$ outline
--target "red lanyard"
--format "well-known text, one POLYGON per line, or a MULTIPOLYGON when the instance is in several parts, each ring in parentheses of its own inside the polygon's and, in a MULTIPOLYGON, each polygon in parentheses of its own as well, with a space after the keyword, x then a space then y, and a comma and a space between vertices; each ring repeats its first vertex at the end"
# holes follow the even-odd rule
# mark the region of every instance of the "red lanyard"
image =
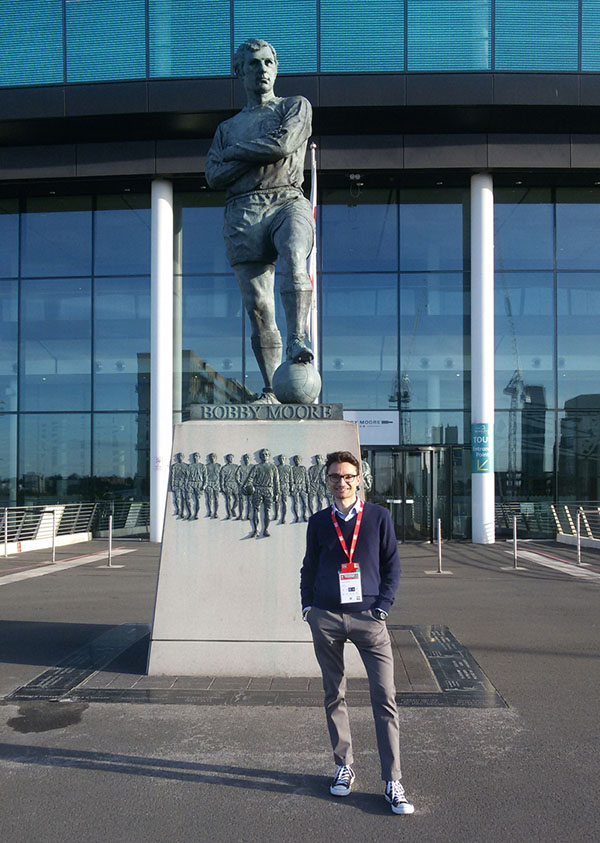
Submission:
POLYGON ((353 565, 353 557, 361 526, 363 514, 363 500, 357 499, 358 511, 356 518, 356 522, 349 552, 348 549, 335 514, 335 509, 333 504, 331 508, 331 518, 339 540, 341 545, 350 565, 353 565))

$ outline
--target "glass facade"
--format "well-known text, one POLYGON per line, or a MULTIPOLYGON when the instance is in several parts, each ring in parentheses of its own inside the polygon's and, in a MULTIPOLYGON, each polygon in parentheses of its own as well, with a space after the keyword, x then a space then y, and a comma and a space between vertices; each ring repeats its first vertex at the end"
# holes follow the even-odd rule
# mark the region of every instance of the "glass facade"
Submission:
POLYGON ((165 77, 231 75, 233 50, 248 36, 262 37, 276 44, 282 73, 341 73, 460 71, 600 71, 600 0, 381 0, 289 0, 285 5, 273 0, 132 0, 125 3, 102 0, 0 0, 0 86, 31 85, 165 77))
POLYGON ((527 189, 495 190, 496 249, 495 327, 496 363, 496 475, 501 500, 547 500, 582 501, 597 500, 600 418, 600 274, 600 251, 596 234, 600 220, 600 189, 527 189))
POLYGON ((487 0, 408 0, 408 52, 407 71, 448 71, 490 70, 492 50, 492 1, 487 0))
POLYGON ((66 82, 85 82, 112 79, 137 79, 146 77, 146 0, 129 0, 125 3, 116 3, 112 0, 65 0, 66 82))
MULTIPOLYGON (((51 196, 2 201, 0 208, 0 492, 4 504, 119 498, 148 498, 150 382, 150 194, 128 193, 74 197, 51 196)), ((468 534, 470 394, 470 353, 469 194, 466 188, 323 190, 319 202, 318 243, 323 400, 377 416, 379 410, 398 414, 397 434, 386 451, 413 452, 415 466, 421 465, 418 448, 442 449, 444 455, 427 464, 431 482, 448 469, 453 491, 447 515, 457 535, 468 534)), ((600 189, 516 188, 495 190, 495 252, 496 476, 499 501, 591 501, 600 498, 600 251, 593 233, 600 225, 600 189)), ((175 324, 180 326, 180 351, 175 358, 175 411, 186 419, 191 403, 251 402, 261 388, 239 292, 225 255, 221 233, 224 197, 217 193, 176 191, 175 324)), ((375 450, 380 465, 390 461, 375 450)))
POLYGON ((495 69, 504 71, 517 70, 542 71, 576 71, 578 67, 578 30, 580 14, 579 0, 529 0, 525 3, 520 0, 495 0, 495 69))
POLYGON ((0 344, 0 495, 8 505, 100 499, 105 497, 148 498, 149 364, 150 340, 150 223, 149 195, 122 194, 75 197, 52 196, 3 201, 0 207, 0 321, 2 325, 0 344))
POLYGON ((292 73, 317 72, 317 3, 312 0, 287 0, 283 6, 279 0, 234 0, 233 5, 234 34, 233 41, 233 49, 248 38, 253 37, 263 38, 275 45, 277 51, 279 64, 283 72, 292 73))
POLYGON ((405 66, 405 46, 404 42, 405 20, 405 0, 381 0, 377 5, 377 13, 373 14, 373 6, 360 0, 320 0, 320 71, 325 72, 402 72, 405 66), (345 26, 339 26, 342 20, 346 22, 345 26))
POLYGON ((212 0, 148 0, 149 16, 149 76, 154 77, 208 76, 228 75, 231 71, 230 51, 231 33, 231 9, 229 3, 219 3, 212 0))

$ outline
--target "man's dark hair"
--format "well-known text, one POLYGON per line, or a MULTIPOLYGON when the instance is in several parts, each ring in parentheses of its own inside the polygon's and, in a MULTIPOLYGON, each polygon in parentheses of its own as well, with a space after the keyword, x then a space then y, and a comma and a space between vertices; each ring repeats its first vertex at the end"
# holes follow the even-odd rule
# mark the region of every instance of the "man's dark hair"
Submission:
POLYGON ((262 39, 250 38, 238 47, 234 55, 233 65, 234 75, 240 76, 247 56, 255 52, 264 47, 267 47, 271 50, 275 63, 278 64, 276 51, 272 44, 262 39))
POLYGON ((337 463, 343 463, 343 462, 352 464, 360 475, 361 468, 360 463, 357 459, 351 452, 345 451, 338 451, 327 454, 326 463, 326 472, 328 473, 332 464, 337 463))

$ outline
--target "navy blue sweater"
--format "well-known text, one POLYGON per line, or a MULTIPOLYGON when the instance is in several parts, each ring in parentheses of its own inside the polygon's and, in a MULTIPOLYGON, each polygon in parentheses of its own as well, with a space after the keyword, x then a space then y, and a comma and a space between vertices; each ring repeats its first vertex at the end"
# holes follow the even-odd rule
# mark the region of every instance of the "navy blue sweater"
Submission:
MULTIPOLYGON (((360 565, 363 601, 359 603, 340 604, 339 574, 340 566, 347 561, 331 519, 331 508, 324 509, 311 516, 308 523, 306 552, 301 571, 301 598, 303 607, 311 606, 332 611, 358 612, 378 607, 388 612, 393 602, 400 578, 400 565, 394 528, 388 510, 378 505, 365 503, 361 527, 353 559, 360 565)), ((348 521, 337 518, 348 549, 351 543, 356 521, 355 517, 348 521)))

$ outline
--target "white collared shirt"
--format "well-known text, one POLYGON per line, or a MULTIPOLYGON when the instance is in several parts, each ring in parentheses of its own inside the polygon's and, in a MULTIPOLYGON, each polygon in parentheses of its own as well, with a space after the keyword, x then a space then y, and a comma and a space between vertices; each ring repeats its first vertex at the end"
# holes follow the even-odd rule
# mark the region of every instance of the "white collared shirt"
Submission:
POLYGON ((337 507, 334 499, 333 505, 334 513, 338 516, 345 521, 349 521, 357 515, 360 510, 362 506, 362 501, 357 497, 356 501, 352 508, 346 513, 341 512, 337 507))

